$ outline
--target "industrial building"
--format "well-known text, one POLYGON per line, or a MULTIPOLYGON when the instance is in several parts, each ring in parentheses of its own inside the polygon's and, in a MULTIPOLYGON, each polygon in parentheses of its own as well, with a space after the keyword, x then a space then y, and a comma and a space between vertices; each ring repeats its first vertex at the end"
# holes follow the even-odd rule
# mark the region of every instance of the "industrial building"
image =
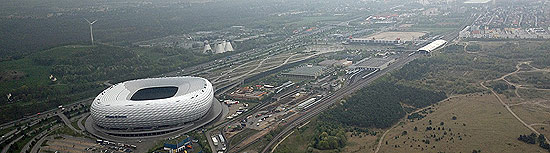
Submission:
POLYGON ((299 110, 303 111, 308 109, 318 103, 320 101, 317 101, 317 98, 311 98, 307 100, 306 100, 298 105, 297 108, 299 110))
POLYGON ((316 79, 323 74, 326 68, 327 67, 322 66, 318 66, 308 65, 306 66, 299 67, 295 69, 294 69, 289 72, 285 73, 282 74, 289 77, 303 78, 310 79, 316 79))
POLYGON ((443 46, 448 42, 444 40, 437 40, 417 50, 419 53, 423 53, 428 54, 435 50, 435 49, 439 48, 443 46))
POLYGON ((391 57, 381 58, 366 58, 362 60, 351 66, 349 67, 352 69, 358 69, 356 68, 371 70, 380 70, 384 69, 390 65, 390 64, 396 60, 395 57, 389 56, 391 57))
MULTIPOLYGON (((167 77, 163 78, 153 78, 134 80, 124 82, 113 85, 102 92, 93 100, 90 110, 93 129, 113 136, 130 137, 136 137, 158 135, 178 130, 183 127, 189 126, 188 124, 203 118, 207 113, 211 113, 214 101, 217 102, 216 107, 220 105, 214 98, 214 91, 211 83, 207 80, 203 78, 193 77, 167 77)), ((210 116, 216 117, 219 113, 210 116)))
POLYGON ((389 45, 393 45, 403 43, 401 40, 381 40, 366 38, 353 38, 348 40, 348 42, 351 44, 376 44, 389 45))
POLYGON ((237 88, 237 90, 228 94, 228 96, 229 96, 234 99, 245 100, 261 100, 269 93, 267 92, 262 90, 258 90, 258 88, 250 87, 246 86, 248 87, 245 87, 237 88))

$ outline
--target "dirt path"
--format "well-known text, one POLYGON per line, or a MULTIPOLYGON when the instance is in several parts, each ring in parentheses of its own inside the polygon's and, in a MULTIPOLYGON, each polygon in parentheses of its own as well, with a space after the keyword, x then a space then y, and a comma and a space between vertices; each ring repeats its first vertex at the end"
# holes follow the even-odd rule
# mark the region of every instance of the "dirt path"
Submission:
MULTIPOLYGON (((530 65, 529 62, 519 62, 516 66, 516 71, 506 74, 499 78, 493 80, 489 80, 481 82, 480 85, 484 88, 491 91, 491 92, 498 100, 507 110, 510 113, 520 122, 526 127, 538 135, 541 133, 536 130, 530 125, 529 125, 524 121, 516 114, 513 111, 510 107, 510 105, 506 104, 501 98, 493 89, 488 87, 484 85, 484 83, 492 81, 496 81, 503 80, 508 83, 508 84, 513 85, 516 87, 516 90, 522 86, 520 85, 513 84, 505 79, 505 77, 518 73, 521 69, 520 66, 524 64, 530 65)), ((534 69, 536 70, 531 70, 534 71, 546 71, 542 69, 534 69)), ((549 139, 547 137, 545 142, 550 143, 549 139)), ((523 71, 526 72, 532 72, 530 71, 523 71)), ((537 89, 539 88, 534 88, 537 89)))

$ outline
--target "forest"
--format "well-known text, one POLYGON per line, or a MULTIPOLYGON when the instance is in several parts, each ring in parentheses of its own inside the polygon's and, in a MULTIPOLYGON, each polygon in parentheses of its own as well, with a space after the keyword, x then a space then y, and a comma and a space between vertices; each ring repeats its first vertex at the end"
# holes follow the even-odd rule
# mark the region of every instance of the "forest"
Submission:
POLYGON ((420 108, 428 106, 444 99, 448 96, 443 92, 418 88, 397 84, 397 80, 387 77, 386 78, 382 78, 374 82, 370 85, 360 90, 349 98, 347 98, 343 104, 332 109, 332 110, 322 114, 320 118, 325 121, 342 123, 343 125, 367 128, 386 128, 391 126, 406 115, 402 105, 408 105, 416 108, 420 108))

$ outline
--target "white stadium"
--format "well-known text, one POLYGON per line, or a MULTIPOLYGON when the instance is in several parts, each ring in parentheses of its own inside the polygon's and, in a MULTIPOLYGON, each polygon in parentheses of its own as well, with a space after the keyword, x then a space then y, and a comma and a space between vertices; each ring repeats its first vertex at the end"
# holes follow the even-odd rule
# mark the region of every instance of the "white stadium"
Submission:
POLYGON ((189 125, 205 116, 209 111, 213 105, 214 97, 214 91, 211 83, 207 79, 196 77, 166 77, 164 78, 153 78, 134 80, 124 82, 113 85, 102 92, 95 98, 91 106, 91 118, 95 129, 111 135, 120 136, 147 136, 168 133, 189 125))

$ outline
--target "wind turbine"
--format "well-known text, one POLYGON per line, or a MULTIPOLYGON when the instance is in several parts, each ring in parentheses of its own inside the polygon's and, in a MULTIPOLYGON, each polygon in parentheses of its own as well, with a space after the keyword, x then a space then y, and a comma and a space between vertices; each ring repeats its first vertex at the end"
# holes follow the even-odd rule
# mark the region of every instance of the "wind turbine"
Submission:
POLYGON ((93 32, 93 30, 92 25, 98 20, 95 20, 91 22, 85 18, 84 19, 89 23, 90 29, 90 34, 91 38, 92 46, 94 45, 93 32))

